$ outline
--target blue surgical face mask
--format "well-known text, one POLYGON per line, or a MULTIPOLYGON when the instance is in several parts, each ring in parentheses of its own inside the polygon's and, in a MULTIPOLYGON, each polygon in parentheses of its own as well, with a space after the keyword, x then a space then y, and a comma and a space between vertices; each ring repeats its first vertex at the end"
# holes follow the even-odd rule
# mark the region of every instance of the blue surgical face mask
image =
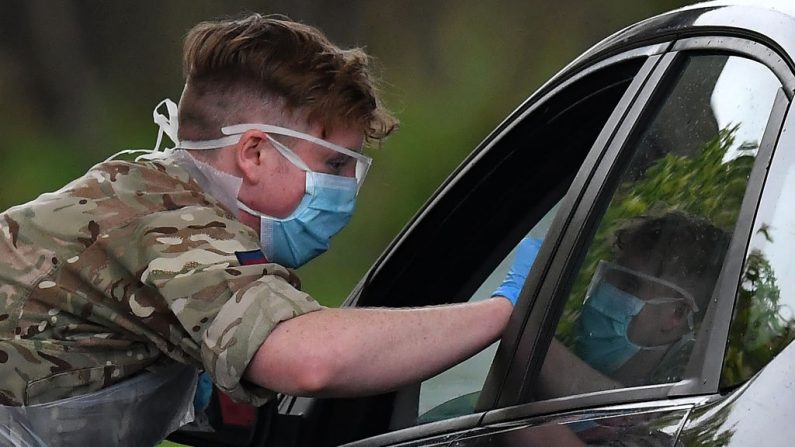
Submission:
POLYGON ((369 169, 371 159, 358 152, 298 131, 277 126, 253 123, 232 125, 220 129, 225 136, 215 140, 195 141, 177 141, 177 107, 171 100, 164 100, 153 112, 154 121, 161 127, 155 149, 147 154, 144 158, 157 158, 163 134, 175 141, 176 149, 197 150, 214 149, 236 144, 245 132, 251 130, 263 130, 275 149, 291 163, 306 173, 305 194, 295 210, 286 218, 278 218, 264 214, 237 200, 231 204, 228 198, 238 196, 242 180, 196 160, 185 160, 180 151, 166 150, 165 154, 174 158, 193 172, 200 172, 206 189, 231 210, 235 212, 240 209, 260 219, 260 243, 266 257, 271 261, 293 268, 300 267, 328 249, 331 237, 340 231, 350 220, 358 191, 369 169), (348 177, 326 174, 312 171, 300 157, 284 145, 272 138, 270 134, 283 135, 301 139, 351 157, 356 162, 355 177, 348 177), (158 113, 161 105, 165 105, 168 116, 158 113))
POLYGON ((669 347, 670 343, 654 346, 641 346, 633 342, 628 335, 629 326, 633 318, 648 304, 659 304, 683 301, 687 303, 691 310, 688 316, 688 322, 692 330, 692 312, 697 311, 694 300, 686 291, 668 282, 603 261, 595 274, 585 300, 579 322, 576 350, 579 356, 596 369, 606 374, 612 374, 640 350, 663 350, 669 347), (664 285, 678 294, 674 297, 661 297, 647 300, 643 300, 606 282, 604 277, 609 268, 623 272, 633 274, 642 280, 655 282, 664 285))
POLYGON ((286 218, 276 218, 259 212, 238 201, 239 208, 260 218, 260 242, 265 256, 274 262, 293 268, 303 265, 324 252, 329 248, 330 239, 348 223, 354 210, 357 187, 356 179, 352 178, 306 171, 306 192, 298 207, 286 218))

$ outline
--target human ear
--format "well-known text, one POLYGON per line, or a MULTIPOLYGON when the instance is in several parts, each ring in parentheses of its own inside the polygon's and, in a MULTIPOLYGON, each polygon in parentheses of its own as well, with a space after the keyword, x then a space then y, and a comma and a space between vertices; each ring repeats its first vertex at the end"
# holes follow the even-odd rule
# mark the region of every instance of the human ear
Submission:
POLYGON ((267 141, 265 133, 257 130, 249 130, 243 134, 240 140, 234 147, 236 164, 244 180, 249 183, 256 184, 262 177, 264 168, 267 161, 264 155, 267 148, 267 141))

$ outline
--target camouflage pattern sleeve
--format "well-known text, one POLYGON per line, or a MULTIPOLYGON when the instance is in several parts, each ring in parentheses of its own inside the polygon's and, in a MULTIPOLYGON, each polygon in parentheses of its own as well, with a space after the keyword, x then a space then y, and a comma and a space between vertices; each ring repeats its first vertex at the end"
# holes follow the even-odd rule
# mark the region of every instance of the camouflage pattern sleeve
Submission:
POLYGON ((256 233, 238 221, 229 218, 221 208, 213 206, 190 206, 150 214, 119 228, 108 239, 107 251, 119 257, 118 261, 136 275, 144 286, 128 297, 130 310, 150 328, 175 343, 191 357, 200 360, 219 388, 235 399, 257 405, 263 404, 274 393, 244 381, 242 377, 249 361, 278 322, 321 308, 308 294, 298 291, 299 281, 292 271, 276 264, 241 265, 234 253, 259 249, 256 233), (167 316, 176 316, 176 322, 167 316))
POLYGON ((242 265, 235 252, 259 250, 258 236, 204 190, 188 172, 169 159, 137 163, 112 161, 99 164, 61 189, 0 213, 0 405, 34 405, 96 391, 127 379, 159 362, 170 360, 206 369, 220 388, 238 400, 260 405, 273 393, 240 381, 250 359, 277 323, 321 307, 298 288, 298 279, 290 270, 274 264, 242 265))

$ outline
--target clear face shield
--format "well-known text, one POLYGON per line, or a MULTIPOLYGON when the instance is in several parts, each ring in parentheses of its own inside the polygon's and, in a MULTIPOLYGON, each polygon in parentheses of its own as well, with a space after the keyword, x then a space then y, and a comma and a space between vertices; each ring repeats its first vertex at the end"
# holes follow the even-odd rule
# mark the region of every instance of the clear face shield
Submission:
POLYGON ((600 261, 586 294, 586 300, 599 290, 603 284, 607 284, 635 298, 644 305, 662 305, 671 304, 676 306, 675 312, 678 317, 686 318, 689 330, 693 331, 694 323, 694 315, 699 309, 692 294, 678 285, 664 279, 655 277, 608 261, 600 261))
POLYGON ((246 123, 222 127, 221 132, 226 136, 218 139, 205 141, 192 141, 186 140, 180 141, 177 148, 193 150, 213 149, 230 145, 237 143, 245 132, 252 130, 258 130, 267 134, 270 141, 277 150, 289 161, 304 171, 310 171, 310 169, 301 158, 285 145, 272 138, 269 134, 281 135, 301 139, 331 150, 354 159, 356 163, 355 176, 357 183, 357 192, 363 183, 372 163, 372 159, 356 151, 301 132, 286 128, 267 124, 246 123))
MULTIPOLYGON (((210 150, 236 144, 245 132, 251 130, 259 130, 268 134, 282 135, 304 140, 352 158, 356 161, 355 174, 357 186, 357 193, 364 181, 372 163, 372 158, 364 155, 359 151, 341 146, 311 135, 291 129, 273 125, 254 123, 242 123, 223 127, 221 131, 225 136, 217 139, 197 141, 186 140, 180 141, 178 137, 178 121, 177 117, 178 107, 171 99, 164 99, 153 109, 153 121, 160 127, 154 149, 126 150, 113 155, 109 160, 127 153, 145 153, 138 159, 146 159, 157 158, 175 149, 202 150, 210 150), (161 149, 164 134, 175 143, 175 147, 171 149, 161 149), (159 112, 165 107, 165 113, 159 112)), ((269 136, 269 140, 280 153, 293 164, 305 171, 312 171, 299 156, 289 148, 269 136)))

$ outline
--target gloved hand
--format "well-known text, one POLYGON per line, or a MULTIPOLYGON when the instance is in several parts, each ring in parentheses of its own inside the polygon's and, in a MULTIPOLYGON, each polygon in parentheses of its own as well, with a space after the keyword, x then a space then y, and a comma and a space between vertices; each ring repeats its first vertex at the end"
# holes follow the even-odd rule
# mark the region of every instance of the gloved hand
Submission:
POLYGON ((206 372, 200 372, 198 379, 197 386, 193 401, 194 410, 197 412, 203 412, 208 406, 212 396, 213 384, 208 373, 206 372))
POLYGON ((530 237, 525 237, 518 246, 511 266, 502 284, 493 292, 491 296, 501 296, 507 298, 511 303, 515 305, 521 290, 527 278, 529 272, 541 246, 542 240, 530 237))

